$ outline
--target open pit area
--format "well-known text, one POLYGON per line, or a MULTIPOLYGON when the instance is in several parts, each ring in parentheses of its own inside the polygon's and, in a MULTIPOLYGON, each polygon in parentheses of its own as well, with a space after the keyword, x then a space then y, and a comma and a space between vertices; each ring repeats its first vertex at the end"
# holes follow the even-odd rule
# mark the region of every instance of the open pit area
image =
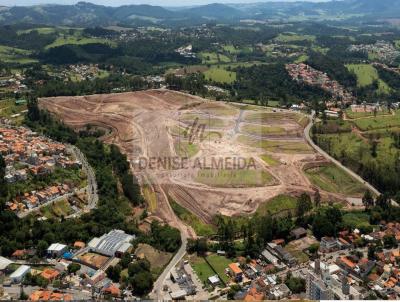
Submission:
MULTIPOLYGON (((79 129, 87 124, 95 125, 111 130, 102 139, 107 143, 116 144, 126 153, 134 171, 146 192, 145 196, 151 196, 149 203, 154 214, 173 225, 177 221, 168 201, 173 200, 193 213, 205 222, 210 222, 217 213, 229 216, 255 213, 259 205, 279 195, 298 195, 304 192, 312 194, 317 188, 304 171, 327 164, 326 160, 312 149, 304 138, 303 130, 309 119, 302 114, 289 111, 217 102, 178 92, 167 90, 149 90, 137 92, 102 95, 44 98, 40 99, 39 105, 61 118, 66 124, 79 129)), ((344 201, 347 196, 340 192, 329 192, 320 187, 321 196, 326 200, 344 201)))

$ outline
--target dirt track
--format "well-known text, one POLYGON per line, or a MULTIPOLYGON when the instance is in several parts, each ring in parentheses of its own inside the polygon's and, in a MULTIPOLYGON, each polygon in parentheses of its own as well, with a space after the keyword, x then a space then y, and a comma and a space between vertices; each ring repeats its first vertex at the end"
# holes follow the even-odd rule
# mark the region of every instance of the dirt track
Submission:
MULTIPOLYGON (((66 124, 79 128, 87 124, 97 125, 109 128, 112 133, 103 138, 105 142, 118 145, 127 155, 139 180, 150 179, 157 196, 157 209, 155 214, 173 226, 179 224, 168 203, 168 197, 173 199, 205 221, 210 222, 213 216, 218 213, 230 216, 253 213, 260 204, 279 194, 300 194, 304 192, 314 192, 314 188, 303 172, 304 165, 320 161, 322 164, 325 160, 312 150, 286 153, 279 148, 269 149, 257 143, 263 141, 293 142, 307 145, 302 133, 303 127, 292 118, 293 113, 287 113, 289 117, 275 118, 287 114, 283 112, 275 113, 269 110, 267 119, 255 120, 247 120, 251 114, 268 111, 255 108, 244 108, 227 104, 205 100, 194 96, 167 90, 151 90, 128 93, 71 97, 44 98, 40 100, 40 106, 59 116, 66 124), (212 158, 253 158, 255 162, 254 173, 241 183, 217 185, 201 183, 197 176, 200 170, 206 172, 212 158), (188 157, 185 167, 166 167, 159 164, 155 167, 137 167, 142 160, 151 158, 160 160, 177 158, 188 157), (263 134, 259 139, 258 133, 246 133, 241 130, 244 124, 255 126, 271 126, 285 130, 280 133, 263 134), (196 117, 199 124, 203 125, 206 138, 202 139, 195 136, 194 146, 188 145, 189 133, 195 133, 194 128, 196 117), (249 178, 260 177, 261 173, 267 173, 272 177, 264 184, 248 185, 249 178), (261 159, 262 154, 269 154, 277 163, 270 166, 261 159), (244 143, 240 139, 241 135, 257 142, 255 144, 244 143), (195 162, 200 158, 208 162, 200 168, 195 162), (187 153, 179 155, 181 146, 187 147, 187 153), (211 132, 215 135, 206 137, 211 132)), ((346 197, 321 191, 322 196, 338 200, 346 197)))

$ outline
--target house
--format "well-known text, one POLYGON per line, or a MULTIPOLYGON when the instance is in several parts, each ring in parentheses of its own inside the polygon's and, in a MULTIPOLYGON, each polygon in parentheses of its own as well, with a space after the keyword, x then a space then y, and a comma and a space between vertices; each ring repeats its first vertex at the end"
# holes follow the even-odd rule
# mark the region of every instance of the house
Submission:
POLYGON ((0 272, 5 271, 11 263, 13 263, 12 261, 4 257, 0 256, 0 272))
POLYGON ((208 280, 210 284, 214 287, 220 284, 220 280, 218 276, 219 275, 215 275, 210 277, 209 276, 208 280))
POLYGON ((323 252, 327 253, 339 250, 339 245, 336 239, 332 237, 322 237, 321 239, 320 246, 320 250, 323 252))
POLYGON ((80 241, 76 241, 73 246, 74 248, 81 249, 85 248, 85 246, 86 246, 84 242, 80 241))
POLYGON ((48 268, 45 268, 41 274, 42 275, 40 276, 49 281, 52 281, 56 279, 60 274, 57 270, 52 269, 48 268))
POLYGON ((121 294, 120 289, 114 284, 110 284, 110 285, 106 287, 102 290, 104 294, 107 294, 112 296, 113 297, 119 297, 121 294))
POLYGON ((38 290, 34 292, 29 296, 29 300, 32 301, 71 301, 73 297, 72 296, 71 294, 64 293, 54 292, 47 290, 38 290))
POLYGON ((287 285, 283 283, 283 284, 276 285, 271 288, 268 294, 268 298, 274 300, 279 300, 284 299, 290 296, 291 295, 291 291, 287 286, 287 285))
POLYGON ((307 235, 307 231, 302 227, 298 227, 300 228, 293 229, 290 233, 292 237, 293 236, 296 239, 298 239, 306 236, 307 235))
POLYGON ((243 271, 242 271, 237 263, 232 263, 230 264, 229 265, 229 269, 232 276, 233 278, 234 276, 235 281, 240 282, 242 281, 243 275, 243 271))
POLYGON ((61 257, 64 253, 68 251, 68 247, 66 245, 58 243, 52 243, 47 250, 47 253, 48 257, 56 258, 57 257, 61 257))
POLYGON ((31 267, 26 265, 21 265, 17 270, 12 273, 9 277, 12 283, 21 283, 21 282, 25 276, 27 274, 31 271, 31 267))

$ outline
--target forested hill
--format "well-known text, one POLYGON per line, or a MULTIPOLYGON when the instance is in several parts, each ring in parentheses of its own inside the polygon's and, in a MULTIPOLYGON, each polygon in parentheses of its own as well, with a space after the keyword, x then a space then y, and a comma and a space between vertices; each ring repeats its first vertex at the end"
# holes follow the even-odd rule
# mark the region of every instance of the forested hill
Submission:
POLYGON ((188 8, 179 8, 172 10, 158 6, 144 5, 130 5, 115 7, 102 6, 86 2, 80 2, 74 5, 41 5, 25 7, 18 6, 12 7, 0 6, 0 24, 30 23, 35 24, 87 26, 128 25, 147 25, 151 24, 168 25, 183 25, 200 24, 214 21, 223 22, 238 22, 244 19, 256 19, 265 21, 267 19, 295 19, 299 17, 309 19, 321 20, 328 19, 356 19, 365 18, 378 20, 388 18, 397 18, 400 14, 400 0, 343 0, 317 3, 300 1, 296 2, 271 2, 248 4, 232 4, 228 5, 215 3, 207 5, 188 8))

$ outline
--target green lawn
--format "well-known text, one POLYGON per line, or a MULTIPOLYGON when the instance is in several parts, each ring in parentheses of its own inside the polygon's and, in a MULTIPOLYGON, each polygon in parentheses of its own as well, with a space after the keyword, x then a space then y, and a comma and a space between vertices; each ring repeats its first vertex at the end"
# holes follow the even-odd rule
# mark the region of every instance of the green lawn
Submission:
POLYGON ((262 160, 270 166, 275 166, 279 164, 280 162, 268 154, 262 154, 260 157, 262 160))
POLYGON ((356 196, 361 197, 365 191, 365 187, 341 169, 332 164, 324 166, 310 169, 306 170, 306 174, 312 183, 317 186, 326 191, 334 193, 340 193, 351 196, 356 196))
POLYGON ((272 214, 276 214, 281 212, 290 210, 291 211, 295 209, 297 204, 297 199, 294 197, 286 195, 279 195, 275 197, 259 205, 259 206, 256 212, 257 214, 264 215, 268 213, 272 214))
POLYGON ((220 128, 226 126, 226 122, 222 119, 218 118, 210 117, 210 115, 204 114, 195 114, 189 113, 181 116, 180 119, 181 122, 185 122, 189 127, 191 127, 196 119, 197 117, 198 121, 198 124, 203 124, 208 128, 220 128))
POLYGON ((274 178, 271 174, 264 170, 242 169, 222 170, 202 169, 204 170, 199 170, 196 179, 197 182, 205 184, 214 187, 259 187, 271 185, 275 182, 274 178))
POLYGON ((31 51, 23 49, 16 48, 0 45, 0 60, 6 62, 11 63, 28 64, 38 62, 36 61, 38 60, 34 59, 28 57, 33 53, 31 51))
POLYGON ((215 52, 200 52, 199 54, 203 64, 211 64, 226 63, 230 63, 231 61, 231 60, 228 56, 215 52))
POLYGON ((40 209, 41 214, 45 217, 49 219, 52 218, 56 218, 65 217, 73 213, 73 211, 68 201, 64 199, 44 207, 40 209))
POLYGON ((83 37, 78 35, 75 35, 71 36, 63 36, 58 38, 53 42, 45 47, 47 49, 64 45, 72 44, 75 45, 79 45, 92 44, 97 43, 115 45, 110 40, 97 38, 91 38, 83 37))
POLYGON ((56 28, 50 27, 40 27, 38 28, 34 28, 25 30, 21 30, 17 31, 17 33, 18 35, 25 34, 29 33, 33 31, 37 31, 40 34, 44 34, 42 35, 49 34, 56 32, 56 28))
POLYGON ((198 236, 209 236, 215 234, 216 231, 213 225, 207 224, 202 221, 195 215, 174 201, 170 200, 170 204, 175 214, 184 222, 192 227, 198 236))
POLYGON ((231 71, 227 71, 227 70, 221 67, 211 67, 211 68, 204 72, 205 77, 207 80, 221 83, 225 83, 229 84, 234 82, 235 80, 236 82, 236 72, 231 71))
POLYGON ((293 33, 281 33, 283 34, 279 34, 277 38, 275 38, 275 41, 280 42, 286 43, 289 42, 308 41, 313 42, 311 41, 315 41, 316 37, 312 35, 301 35, 293 33))
POLYGON ((193 269, 196 273, 199 278, 203 283, 207 285, 208 283, 208 277, 215 275, 214 271, 212 269, 204 259, 205 258, 200 257, 192 256, 190 260, 190 263, 193 269))
MULTIPOLYGON (((374 113, 372 112, 354 112, 350 109, 352 108, 349 108, 345 110, 346 115, 348 119, 355 119, 374 116, 374 113)), ((377 111, 377 116, 384 115, 389 115, 390 113, 386 110, 382 110, 384 111, 377 111)))
POLYGON ((27 105, 16 105, 14 99, 6 99, 4 100, 0 100, 0 117, 12 119, 15 125, 21 125, 24 119, 24 115, 21 111, 27 110, 27 105), (19 117, 11 118, 11 116, 17 114, 21 114, 19 117))
POLYGON ((343 221, 344 225, 349 226, 352 228, 359 228, 368 227, 370 226, 368 213, 367 213, 363 211, 354 211, 352 212, 346 212, 343 216, 343 221))
POLYGON ((175 142, 175 150, 178 156, 183 157, 188 157, 190 158, 194 156, 199 152, 199 148, 196 144, 192 143, 187 142, 189 141, 181 140, 177 140, 179 141, 175 142))
POLYGON ((220 279, 224 281, 226 284, 229 280, 229 278, 225 273, 225 269, 229 267, 227 266, 233 262, 233 261, 225 257, 214 254, 207 257, 207 260, 215 271, 217 272, 220 279))
POLYGON ((240 135, 237 140, 239 143, 257 148, 263 149, 263 150, 275 153, 285 153, 292 154, 296 153, 305 154, 312 153, 313 149, 305 142, 289 141, 280 141, 262 140, 258 140, 242 135, 240 135))
POLYGON ((377 71, 372 65, 368 64, 348 64, 346 66, 349 71, 355 73, 357 77, 357 83, 359 87, 363 87, 371 84, 375 81, 378 81, 378 92, 384 94, 388 94, 391 90, 391 89, 384 81, 380 79, 377 71))
POLYGON ((398 127, 400 126, 400 110, 399 110, 395 112, 395 115, 385 116, 379 116, 372 118, 358 119, 354 121, 355 125, 361 130, 364 131, 387 128, 398 127))
POLYGON ((288 133, 284 128, 278 127, 260 125, 248 124, 241 127, 241 130, 246 133, 253 135, 262 136, 266 136, 270 135, 275 136, 280 136, 287 135, 288 133))

